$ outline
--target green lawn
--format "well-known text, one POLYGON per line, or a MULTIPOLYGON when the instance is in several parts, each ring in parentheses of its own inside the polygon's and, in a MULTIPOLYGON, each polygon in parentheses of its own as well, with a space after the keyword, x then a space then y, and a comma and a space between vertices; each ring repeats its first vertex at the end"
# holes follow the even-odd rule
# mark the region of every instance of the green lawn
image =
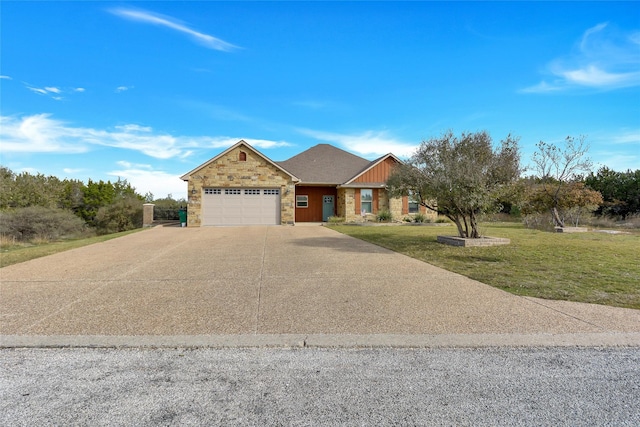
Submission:
POLYGON ((456 235, 455 226, 436 227, 428 226, 374 226, 370 227, 342 225, 332 226, 333 230, 379 245, 515 294, 550 299, 566 300, 640 309, 640 233, 611 235, 593 232, 569 234, 553 233, 527 229, 520 224, 508 223, 483 223, 482 235, 511 238, 511 245, 490 247, 468 248, 447 246, 436 242, 436 235, 456 235))
POLYGON ((4 267, 10 265, 53 254, 80 247, 105 241, 143 230, 143 228, 111 234, 81 239, 70 240, 32 245, 16 245, 7 247, 3 247, 0 251, 0 267, 4 267))

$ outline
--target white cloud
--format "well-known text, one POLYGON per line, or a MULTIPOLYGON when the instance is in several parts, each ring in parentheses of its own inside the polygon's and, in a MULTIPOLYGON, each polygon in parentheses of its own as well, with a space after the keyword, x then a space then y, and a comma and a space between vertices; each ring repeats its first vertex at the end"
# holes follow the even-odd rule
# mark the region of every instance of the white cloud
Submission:
POLYGON ((120 86, 116 88, 115 91, 117 93, 123 92, 133 88, 133 86, 120 86))
POLYGON ((7 116, 0 116, 0 138, 2 142, 2 150, 6 153, 19 152, 58 153, 82 153, 88 151, 88 147, 84 144, 77 144, 78 130, 67 127, 61 122, 50 119, 46 113, 22 118, 7 116))
MULTIPOLYGON (((48 113, 22 117, 12 116, 0 116, 0 136, 3 152, 8 153, 83 153, 89 151, 96 146, 102 146, 137 151, 150 157, 159 159, 186 158, 196 150, 215 148, 227 148, 243 138, 196 136, 176 136, 154 131, 151 127, 134 124, 128 124, 117 126, 112 129, 98 129, 72 126, 62 121, 54 119, 48 113)), ((292 145, 284 141, 244 138, 248 143, 258 148, 265 149, 292 145)))
POLYGON ((44 88, 47 92, 59 94, 63 92, 58 88, 56 87, 46 87, 44 88))
POLYGON ((135 164, 125 161, 116 162, 120 168, 109 172, 108 175, 125 179, 135 188, 138 194, 145 194, 150 191, 156 199, 165 197, 170 193, 174 199, 186 198, 187 194, 187 184, 180 179, 180 175, 176 175, 159 170, 154 170, 151 165, 139 164, 135 164))
POLYGON ((12 80, 13 79, 9 76, 4 75, 0 75, 0 79, 12 80))
POLYGON ((84 88, 62 89, 58 87, 52 86, 38 87, 32 86, 27 83, 24 83, 25 87, 29 90, 36 94, 41 95, 49 96, 55 100, 61 100, 64 98, 60 95, 66 92, 84 92, 85 90, 84 88))
POLYGON ((410 157, 415 151, 418 145, 405 142, 390 136, 385 131, 365 131, 359 134, 342 134, 306 129, 298 129, 299 132, 306 135, 321 141, 335 143, 350 151, 357 153, 365 157, 376 157, 391 153, 400 157, 410 157))
POLYGON ((624 33, 620 32, 607 23, 601 23, 585 31, 573 52, 567 56, 551 61, 546 68, 546 72, 553 76, 549 82, 545 80, 535 85, 525 88, 519 91, 525 93, 548 93, 583 87, 595 88, 603 90, 611 90, 627 87, 640 86, 640 58, 638 44, 640 44, 640 32, 624 33))
POLYGON ((116 8, 109 11, 113 14, 126 19, 162 26, 186 34, 202 45, 208 48, 221 51, 230 51, 239 47, 210 35, 193 30, 174 18, 161 15, 146 11, 120 8, 116 8))

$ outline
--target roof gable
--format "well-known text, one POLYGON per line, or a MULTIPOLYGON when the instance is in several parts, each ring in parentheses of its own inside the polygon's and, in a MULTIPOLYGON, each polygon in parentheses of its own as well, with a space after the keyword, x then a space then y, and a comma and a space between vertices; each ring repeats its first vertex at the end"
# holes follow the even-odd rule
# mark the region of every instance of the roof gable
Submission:
POLYGON ((370 161, 328 144, 319 144, 285 161, 278 162, 279 165, 299 177, 302 182, 306 184, 329 184, 338 185, 344 183, 360 171, 366 168, 370 161))
POLYGON ((344 185, 353 184, 357 182, 380 183, 386 182, 390 173, 390 165, 394 163, 398 164, 403 162, 391 153, 389 153, 369 163, 366 167, 359 171, 344 183, 344 185))
POLYGON ((227 155, 230 152, 241 146, 252 152, 267 162, 291 177, 293 181, 300 181, 297 177, 284 168, 284 167, 273 161, 247 143, 242 139, 232 146, 206 162, 198 166, 194 169, 180 177, 184 181, 189 181, 190 176, 194 174, 201 169, 206 167, 227 155))

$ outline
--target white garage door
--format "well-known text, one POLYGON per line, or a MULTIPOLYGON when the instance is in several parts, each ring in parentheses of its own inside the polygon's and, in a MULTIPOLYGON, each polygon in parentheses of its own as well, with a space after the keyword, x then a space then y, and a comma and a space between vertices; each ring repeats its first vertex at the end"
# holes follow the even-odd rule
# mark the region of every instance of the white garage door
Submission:
POLYGON ((234 188, 204 188, 202 211, 203 218, 202 225, 275 225, 280 224, 280 189, 234 188))

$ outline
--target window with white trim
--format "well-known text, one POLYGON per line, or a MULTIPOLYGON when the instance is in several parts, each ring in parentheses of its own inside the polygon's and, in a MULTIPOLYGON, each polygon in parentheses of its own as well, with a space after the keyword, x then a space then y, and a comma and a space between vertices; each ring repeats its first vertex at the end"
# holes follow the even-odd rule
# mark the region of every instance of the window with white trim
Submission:
POLYGON ((296 195, 296 207, 299 208, 307 208, 308 206, 308 196, 306 195, 296 195))
POLYGON ((266 195, 278 195, 280 194, 280 190, 278 189, 265 189, 263 194, 266 195))
POLYGON ((261 192, 260 189, 245 189, 244 192, 245 195, 260 195, 261 192))
POLYGON ((217 188, 205 188, 204 190, 204 194, 211 194, 220 195, 221 193, 221 189, 217 188))
POLYGON ((225 195, 239 195, 242 193, 241 189, 225 189, 225 195))
POLYGON ((360 191, 361 203, 361 208, 362 212, 368 213, 372 213, 373 197, 373 193, 372 189, 361 189, 360 191))

